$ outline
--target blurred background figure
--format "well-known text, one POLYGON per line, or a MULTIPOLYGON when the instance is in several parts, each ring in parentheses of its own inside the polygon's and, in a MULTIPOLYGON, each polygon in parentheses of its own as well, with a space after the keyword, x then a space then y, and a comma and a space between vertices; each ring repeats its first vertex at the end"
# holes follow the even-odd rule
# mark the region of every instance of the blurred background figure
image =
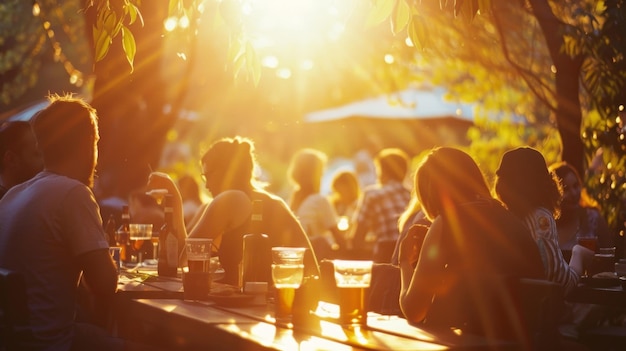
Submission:
POLYGON ((338 229, 342 232, 342 236, 346 238, 353 223, 352 222, 358 201, 361 195, 361 190, 357 176, 355 172, 348 170, 342 170, 336 172, 333 176, 331 182, 331 192, 328 197, 328 198, 338 217, 338 229))
POLYGON ((183 211, 185 224, 189 225, 196 214, 197 214, 203 203, 201 196, 200 188, 195 178, 189 174, 185 174, 178 179, 178 187, 180 191, 182 197, 183 203, 183 211))
POLYGON ((298 151, 292 158, 288 171, 288 176, 294 187, 289 203, 291 209, 299 220, 310 240, 318 259, 331 258, 345 246, 345 240, 342 233, 338 228, 338 218, 329 200, 320 193, 321 182, 327 159, 326 155, 321 151, 306 148, 298 151))
POLYGON ((614 239, 596 201, 591 198, 584 189, 582 180, 575 168, 565 162, 560 162, 550 166, 549 169, 561 183, 563 192, 560 217, 556 220, 558 233, 559 245, 562 250, 571 251, 573 246, 577 244, 580 238, 595 238, 597 241, 597 247, 602 248, 615 247, 614 239))
POLYGON ((14 121, 10 122, 4 122, 0 127, 0 199, 12 187, 25 181, 31 178, 43 169, 43 162, 39 151, 38 150, 34 134, 29 123, 24 121, 14 121))
POLYGON ((329 200, 333 206, 337 215, 340 216, 352 217, 356 209, 357 202, 361 194, 361 191, 358 179, 354 172, 346 170, 343 170, 336 173, 333 177, 331 183, 331 193, 329 196, 329 200))
POLYGON ((410 201, 410 191, 405 187, 404 182, 409 166, 409 157, 404 151, 396 148, 386 148, 379 152, 374 161, 377 177, 377 183, 365 188, 362 196, 358 203, 354 219, 355 226, 351 233, 351 250, 355 258, 373 259, 377 262, 389 263, 399 235, 398 220, 410 201), (371 234, 371 239, 365 238, 371 234))

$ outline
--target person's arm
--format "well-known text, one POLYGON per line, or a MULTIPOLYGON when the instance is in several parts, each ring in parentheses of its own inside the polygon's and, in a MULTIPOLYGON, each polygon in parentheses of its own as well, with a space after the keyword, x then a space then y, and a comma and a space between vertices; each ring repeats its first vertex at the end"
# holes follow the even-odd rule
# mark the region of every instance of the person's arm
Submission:
POLYGON ((244 223, 251 217, 252 205, 250 198, 243 191, 235 190, 229 190, 221 193, 212 200, 189 233, 189 237, 201 237, 215 239, 215 244, 219 246, 219 242, 223 233, 228 230, 238 227, 244 223))
POLYGON ((587 248, 577 244, 572 248, 572 252, 571 257, 569 262, 569 266, 580 276, 584 276, 586 272, 591 266, 593 262, 594 255, 593 251, 587 248))
POLYGON ((188 235, 187 231, 185 227, 182 203, 182 197, 177 186, 170 176, 165 173, 159 172, 154 172, 149 175, 147 187, 147 191, 158 189, 165 189, 168 193, 172 195, 173 224, 178 236, 178 252, 184 254, 185 239, 188 235))
POLYGON ((437 277, 441 278, 442 271, 441 266, 438 261, 439 256, 429 254, 431 248, 437 249, 438 238, 441 230, 441 222, 435 221, 429 230, 426 226, 413 226, 400 245, 399 263, 401 274, 401 287, 399 299, 400 307, 406 319, 412 323, 417 323, 422 321, 426 316, 436 290, 438 288, 436 280, 437 277), (417 266, 413 269, 415 260, 417 260, 417 266))
POLYGON ((107 329, 112 327, 112 316, 111 312, 113 305, 113 298, 117 289, 118 273, 115 265, 109 253, 108 249, 98 249, 79 255, 76 259, 78 266, 83 272, 79 288, 79 304, 84 313, 84 317, 103 328, 107 329))
POLYGON ((108 250, 109 249, 99 249, 82 254, 77 257, 78 266, 83 270, 83 277, 90 291, 95 295, 101 297, 107 297, 112 295, 117 291, 118 275, 116 267, 108 250))
POLYGON ((186 224, 186 228, 187 232, 191 232, 192 229, 196 226, 200 219, 203 215, 210 202, 206 202, 200 205, 200 206, 191 220, 186 224))

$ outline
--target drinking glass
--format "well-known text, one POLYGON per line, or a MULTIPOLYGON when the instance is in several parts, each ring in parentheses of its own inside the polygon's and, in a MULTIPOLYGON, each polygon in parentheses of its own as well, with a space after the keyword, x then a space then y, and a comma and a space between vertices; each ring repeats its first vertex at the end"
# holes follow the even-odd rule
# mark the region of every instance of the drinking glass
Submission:
POLYGON ((207 298, 211 285, 211 275, 210 268, 212 244, 213 240, 208 238, 185 238, 188 267, 188 272, 183 271, 183 288, 185 300, 203 300, 207 298))
POLYGON ((333 260, 334 274, 339 294, 340 323, 343 325, 365 325, 367 321, 364 303, 364 290, 370 286, 373 261, 361 260, 333 260))
POLYGON ((211 249, 213 240, 208 238, 185 238, 189 272, 209 272, 210 270, 211 249))
POLYGON ((130 223, 130 240, 135 242, 132 246, 137 253, 138 262, 137 265, 140 266, 143 264, 143 248, 144 241, 148 240, 152 240, 152 234, 153 224, 148 224, 130 223))
POLYGON ((153 250, 152 255, 152 259, 151 264, 155 265, 158 263, 159 247, 159 235, 158 231, 151 236, 151 241, 153 250))
POLYGON ((597 252, 598 245, 597 242, 597 237, 578 237, 577 239, 577 243, 582 246, 587 248, 595 252, 597 252))
POLYGON ((304 268, 303 259, 306 248, 280 247, 272 247, 272 279, 276 289, 275 310, 275 318, 278 323, 291 323, 293 312, 293 303, 295 295, 295 290, 299 288, 302 283, 304 272, 304 268))

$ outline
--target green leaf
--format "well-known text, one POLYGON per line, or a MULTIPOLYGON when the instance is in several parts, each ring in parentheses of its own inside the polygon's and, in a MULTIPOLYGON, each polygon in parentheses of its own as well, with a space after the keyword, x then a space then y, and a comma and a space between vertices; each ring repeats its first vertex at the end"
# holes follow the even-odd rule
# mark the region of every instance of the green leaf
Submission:
POLYGON ((115 13, 116 12, 112 12, 108 11, 105 14, 104 19, 102 24, 104 29, 109 33, 114 36, 116 35, 117 17, 115 13))
POLYGON ((411 19, 408 30, 409 34, 409 37, 415 46, 423 50, 428 46, 428 33, 427 28, 422 17, 418 15, 413 15, 411 19))
POLYGON ((94 26, 93 31, 95 38, 97 35, 97 39, 93 42, 95 42, 95 61, 98 62, 102 60, 107 54, 110 47, 111 42, 112 38, 105 30, 101 30, 94 26))
POLYGON ((394 17, 393 17, 391 22, 392 28, 392 32, 394 35, 399 33, 406 27, 410 20, 410 14, 411 10, 409 6, 405 0, 399 0, 397 4, 396 4, 394 17))
POLYGON ((381 23, 388 18, 389 18, 394 8, 395 4, 397 0, 373 0, 373 6, 371 7, 366 20, 366 26, 369 27, 375 26, 381 23))
POLYGON ((134 37, 132 33, 126 26, 122 26, 121 30, 122 32, 122 43, 123 49, 126 55, 126 57, 131 67, 131 74, 134 68, 133 65, 134 59, 136 52, 136 45, 134 37))
POLYGON ((138 9, 135 5, 131 3, 127 3, 125 6, 125 12, 129 15, 130 19, 130 20, 129 24, 133 24, 136 20, 137 19, 138 9))

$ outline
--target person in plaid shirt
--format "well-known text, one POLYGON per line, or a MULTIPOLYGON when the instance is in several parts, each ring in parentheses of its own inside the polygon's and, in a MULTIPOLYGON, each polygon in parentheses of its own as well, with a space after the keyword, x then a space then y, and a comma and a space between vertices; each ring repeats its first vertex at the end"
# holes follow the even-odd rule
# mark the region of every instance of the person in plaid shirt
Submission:
POLYGON ((394 245, 399 235, 398 222, 399 215, 404 211, 410 200, 410 191, 405 186, 403 182, 407 174, 409 162, 409 156, 403 151, 396 148, 386 148, 379 152, 374 160, 377 174, 377 183, 364 189, 363 195, 358 203, 353 222, 354 226, 351 249, 360 258, 371 259, 376 253, 376 247, 383 242, 389 242, 394 245), (375 238, 374 242, 366 241, 367 233, 372 233, 375 238))

